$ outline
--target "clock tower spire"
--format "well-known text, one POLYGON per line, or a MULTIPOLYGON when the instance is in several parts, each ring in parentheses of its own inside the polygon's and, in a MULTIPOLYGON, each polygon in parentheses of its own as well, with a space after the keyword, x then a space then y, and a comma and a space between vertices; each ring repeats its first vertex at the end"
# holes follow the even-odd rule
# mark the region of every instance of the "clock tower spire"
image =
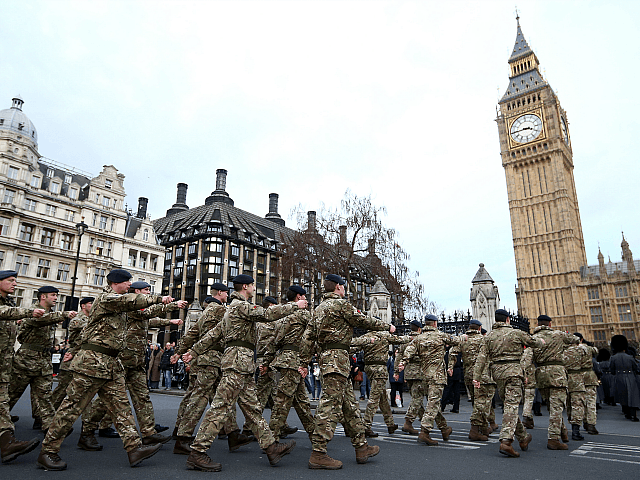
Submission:
POLYGON ((506 177, 517 277, 516 293, 519 313, 529 318, 544 314, 552 316, 558 328, 569 329, 587 322, 585 308, 576 291, 576 286, 580 280, 580 268, 587 264, 573 172, 573 160, 566 112, 562 108, 559 100, 540 72, 538 58, 525 39, 517 16, 517 36, 512 53, 508 61, 510 70, 508 87, 499 103, 498 125, 502 162, 506 177))

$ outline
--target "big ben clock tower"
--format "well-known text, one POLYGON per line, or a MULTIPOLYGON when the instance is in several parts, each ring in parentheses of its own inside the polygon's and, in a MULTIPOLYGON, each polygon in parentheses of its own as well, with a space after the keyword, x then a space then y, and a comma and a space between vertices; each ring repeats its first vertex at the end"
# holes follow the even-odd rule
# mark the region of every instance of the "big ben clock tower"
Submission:
POLYGON ((540 73, 538 59, 527 43, 522 33, 518 18, 516 43, 509 61, 510 69, 509 86, 499 103, 498 124, 502 163, 505 170, 517 275, 516 297, 520 314, 533 319, 544 313, 554 318, 557 327, 574 331, 576 326, 585 324, 587 318, 579 287, 580 267, 587 265, 577 197, 573 173, 573 159, 567 115, 561 106, 558 98, 540 73))

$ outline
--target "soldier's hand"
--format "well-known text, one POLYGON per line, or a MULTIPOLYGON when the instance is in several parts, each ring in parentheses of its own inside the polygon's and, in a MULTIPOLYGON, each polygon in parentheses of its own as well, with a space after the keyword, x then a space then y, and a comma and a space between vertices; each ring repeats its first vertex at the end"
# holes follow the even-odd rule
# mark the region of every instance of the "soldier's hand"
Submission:
POLYGON ((473 384, 475 388, 480 388, 480 382, 476 380, 473 380, 473 384))
POLYGON ((162 303, 166 305, 167 304, 168 304, 175 300, 170 296, 163 296, 162 299, 162 303))
POLYGON ((306 297, 305 299, 301 299, 296 302, 296 303, 300 309, 306 309, 308 305, 308 304, 306 297))
POLYGON ((32 314, 33 318, 38 318, 42 317, 45 313, 45 310, 40 308, 36 308, 38 309, 34 309, 32 314))
POLYGON ((193 358, 192 354, 186 353, 182 355, 182 359, 185 363, 189 363, 193 358))
POLYGON ((268 371, 268 367, 264 365, 260 365, 259 368, 260 376, 264 376, 267 372, 268 371))
POLYGON ((63 357, 63 362, 65 362, 69 361, 73 358, 73 354, 71 352, 67 352, 63 357))
POLYGON ((398 371, 402 372, 404 370, 405 366, 405 365, 401 363, 400 365, 399 363, 398 370, 398 371))
POLYGON ((180 300, 176 302, 178 308, 183 309, 187 307, 188 306, 188 302, 185 300, 180 300))
POLYGON ((308 373, 308 369, 304 367, 299 367, 298 370, 302 377, 302 378, 306 378, 306 377, 308 373))
POLYGON ((78 313, 77 311, 68 311, 70 312, 65 312, 69 319, 73 319, 78 313))
POLYGON ((390 325, 389 331, 390 333, 394 333, 396 331, 396 327, 394 325, 390 325))
POLYGON ((179 319, 171 319, 171 324, 174 324, 180 326, 184 323, 183 320, 179 319))
POLYGON ((179 354, 175 354, 170 357, 170 363, 173 364, 177 363, 178 360, 180 356, 179 354))
POLYGON ((393 377, 395 381, 398 381, 399 379, 399 374, 394 374, 393 377))

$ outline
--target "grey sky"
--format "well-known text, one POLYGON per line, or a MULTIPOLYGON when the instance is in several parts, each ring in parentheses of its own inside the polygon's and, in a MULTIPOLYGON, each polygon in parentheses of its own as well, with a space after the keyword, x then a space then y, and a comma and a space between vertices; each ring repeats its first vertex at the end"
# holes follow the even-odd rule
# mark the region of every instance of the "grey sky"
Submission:
MULTIPOLYGON (((227 190, 238 207, 263 215, 268 212, 268 193, 280 193, 280 214, 294 227, 289 211, 300 202, 308 210, 337 204, 347 188, 360 195, 373 194, 376 203, 388 207, 387 225, 395 227, 431 299, 447 309, 468 308, 470 282, 481 261, 498 284, 503 304, 515 309, 515 268, 504 174, 499 153, 495 106, 508 85, 508 59, 516 37, 514 2, 350 2, 346 1, 298 2, 128 2, 4 1, 0 5, 0 109, 10 107, 12 96, 20 94, 25 102, 23 109, 37 128, 40 154, 97 175, 104 164, 113 164, 124 174, 129 206, 135 207, 138 196, 148 196, 151 218, 159 218, 175 201, 177 182, 189 183, 187 204, 195 208, 215 187, 215 169, 228 169, 227 190)), ((568 115, 583 229, 589 263, 597 263, 598 241, 605 256, 619 262, 622 229, 636 255, 640 255, 640 228, 636 217, 638 169, 634 161, 640 149, 637 84, 640 74, 637 30, 640 2, 518 1, 523 34, 539 58, 544 76, 556 91, 568 115)))

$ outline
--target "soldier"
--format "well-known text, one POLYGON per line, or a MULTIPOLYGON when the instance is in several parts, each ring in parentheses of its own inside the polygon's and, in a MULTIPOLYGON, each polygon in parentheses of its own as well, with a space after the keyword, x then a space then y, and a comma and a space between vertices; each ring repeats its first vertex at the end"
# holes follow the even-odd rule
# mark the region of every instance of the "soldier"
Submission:
MULTIPOLYGON (((302 363, 299 353, 299 342, 306 328, 311 316, 308 310, 298 310, 279 321, 275 339, 267 345, 265 356, 260 368, 260 376, 266 376, 269 368, 275 368, 279 370, 280 376, 276 391, 273 396, 273 404, 269 426, 276 439, 282 438, 282 432, 285 427, 288 414, 292 406, 295 410, 307 433, 311 435, 314 428, 314 419, 311 413, 309 399, 303 379, 299 371, 301 367, 306 368, 307 364, 302 363)), ((298 285, 291 285, 286 293, 289 304, 302 300, 306 300, 306 290, 298 285)))
POLYGON ((10 462, 19 456, 28 453, 36 448, 40 442, 37 438, 29 441, 19 441, 14 436, 15 428, 11 418, 9 404, 9 384, 11 377, 16 336, 15 320, 20 320, 26 317, 41 318, 46 312, 43 308, 18 308, 10 295, 14 293, 17 283, 17 271, 3 270, 0 274, 0 415, 0 454, 2 463, 10 462))
POLYGON ((437 323, 438 317, 432 314, 427 314, 424 320, 425 326, 423 332, 414 339, 407 347, 398 368, 401 372, 405 368, 404 359, 420 358, 421 366, 424 377, 423 385, 424 393, 427 398, 427 405, 421 421, 421 431, 418 437, 418 442, 431 446, 435 446, 439 443, 430 437, 430 432, 435 421, 442 434, 443 440, 447 442, 453 429, 448 426, 446 420, 440 410, 443 391, 447 381, 446 377, 444 357, 446 346, 460 345, 466 337, 456 337, 437 330, 437 323))
POLYGON ((512 457, 519 457, 519 453, 512 448, 514 433, 519 442, 521 450, 526 451, 532 438, 524 429, 518 415, 518 410, 522 395, 523 383, 523 371, 520 363, 524 345, 533 347, 544 345, 544 340, 540 338, 532 338, 529 334, 511 327, 509 314, 506 310, 500 309, 495 311, 495 321, 492 332, 485 337, 474 368, 473 382, 475 388, 480 388, 482 376, 487 363, 491 362, 491 371, 492 377, 496 382, 499 393, 504 403, 504 409, 502 426, 500 434, 500 453, 512 457))
POLYGON ((52 286, 43 286, 37 290, 38 301, 34 304, 34 308, 42 308, 48 314, 40 318, 26 318, 21 321, 17 340, 22 344, 14 356, 11 382, 9 390, 10 404, 10 409, 13 408, 24 392, 27 386, 31 387, 42 423, 42 429, 45 433, 49 427, 55 412, 51 401, 53 369, 51 359, 51 351, 55 338, 56 325, 67 319, 73 319, 78 312, 52 312, 52 308, 56 305, 59 290, 52 286))
MULTIPOLYGON (((578 342, 578 338, 568 333, 551 329, 552 319, 546 315, 540 315, 537 320, 539 326, 534 329, 533 339, 542 339, 545 343, 541 346, 532 348, 532 359, 537 366, 535 374, 535 381, 543 398, 549 400, 549 420, 547 448, 553 450, 567 450, 568 446, 561 440, 566 440, 567 436, 562 414, 566 404, 566 394, 567 380, 563 362, 563 352, 567 346, 578 342)), ((524 353, 521 364, 527 367, 528 352, 524 353)))
POLYGON ((524 390, 522 420, 523 426, 527 429, 534 429, 533 412, 533 405, 535 397, 536 384, 535 375, 536 368, 533 362, 533 351, 529 348, 525 348, 521 361, 523 367, 525 379, 524 390))
POLYGON ((585 440, 580 433, 580 426, 583 422, 595 429, 596 418, 595 409, 595 398, 598 381, 596 375, 593 370, 592 357, 598 353, 598 349, 590 343, 586 342, 580 333, 575 333, 574 337, 579 344, 571 346, 564 351, 564 364, 568 378, 568 390, 570 398, 569 420, 572 426, 572 440, 585 440), (590 412, 588 408, 587 396, 593 396, 594 411, 590 412))
MULTIPOLYGON (((500 427, 495 422, 495 413, 493 405, 493 401, 496 390, 496 384, 491 375, 490 362, 487 362, 483 371, 479 389, 473 386, 474 404, 474 411, 478 405, 475 413, 483 426, 480 430, 480 434, 488 438, 491 433, 498 431, 500 427)), ((480 331, 484 338, 487 332, 483 327, 480 331)))
POLYGON ((401 337, 385 332, 369 332, 351 341, 351 347, 360 347, 364 350, 365 372, 371 382, 370 395, 364 415, 365 433, 366 437, 378 437, 377 433, 372 430, 373 417, 379 407, 390 435, 399 427, 394 421, 386 391, 386 384, 388 377, 388 372, 386 366, 389 353, 389 345, 407 345, 413 337, 405 336, 401 337))
POLYGON ((254 355, 257 332, 256 322, 272 322, 307 306, 307 300, 301 300, 294 304, 280 305, 265 309, 249 302, 255 291, 254 279, 250 276, 242 274, 233 279, 235 291, 231 295, 231 303, 226 312, 223 321, 187 352, 182 358, 187 362, 206 351, 207 347, 201 348, 210 338, 212 343, 220 343, 223 338, 226 346, 221 362, 222 377, 210 407, 201 424, 194 441, 191 446, 192 450, 187 460, 187 468, 205 471, 221 471, 221 465, 212 461, 206 453, 219 432, 237 401, 245 417, 256 424, 256 432, 260 446, 266 453, 271 465, 275 465, 294 448, 295 442, 281 444, 276 441, 267 423, 262 416, 256 393, 254 377, 255 369, 254 355))
MULTIPOLYGON (((379 453, 379 446, 368 446, 365 435, 365 427, 350 383, 348 379, 350 368, 349 351, 354 327, 365 328, 373 330, 395 332, 395 327, 382 321, 367 317, 356 309, 345 299, 345 281, 339 275, 329 274, 324 281, 324 292, 322 299, 304 333, 301 344, 301 353, 302 365, 309 365, 315 344, 319 345, 319 366, 322 372, 323 382, 323 393, 317 408, 314 420, 314 431, 311 438, 312 450, 308 465, 312 469, 342 469, 342 462, 327 456, 327 444, 334 434, 340 412, 344 415, 345 430, 350 434, 352 444, 355 449, 357 463, 362 464, 379 453)), ((299 371, 306 377, 306 367, 300 367, 299 371)))
MULTIPOLYGON (((411 397, 410 403, 405 415, 405 422, 402 428, 402 431, 411 435, 418 435, 419 431, 414 428, 412 424, 416 417, 421 418, 424 414, 423 399, 424 401, 423 375, 418 357, 412 361, 408 360, 404 361, 403 355, 407 345, 400 345, 396 356, 396 360, 394 366, 394 379, 399 380, 399 372, 398 367, 401 362, 405 365, 404 372, 404 378, 408 385, 411 397)), ((409 332, 409 336, 414 338, 421 334, 423 325, 419 320, 415 319, 410 322, 411 332, 409 332)))
POLYGON ((121 269, 114 269, 107 276, 108 285, 96 299, 90 313, 88 322, 84 330, 80 350, 73 358, 71 368, 75 374, 68 388, 68 393, 58 410, 43 442, 37 465, 46 470, 62 470, 66 468, 66 463, 62 461, 58 454, 62 443, 74 422, 83 411, 97 392, 102 397, 108 407, 128 455, 131 466, 135 466, 145 459, 151 457, 161 448, 161 444, 143 445, 136 428, 126 391, 123 366, 117 356, 124 347, 127 322, 126 312, 133 311, 158 303, 167 304, 174 300, 169 296, 130 294, 126 293, 131 285, 131 273, 121 269))

